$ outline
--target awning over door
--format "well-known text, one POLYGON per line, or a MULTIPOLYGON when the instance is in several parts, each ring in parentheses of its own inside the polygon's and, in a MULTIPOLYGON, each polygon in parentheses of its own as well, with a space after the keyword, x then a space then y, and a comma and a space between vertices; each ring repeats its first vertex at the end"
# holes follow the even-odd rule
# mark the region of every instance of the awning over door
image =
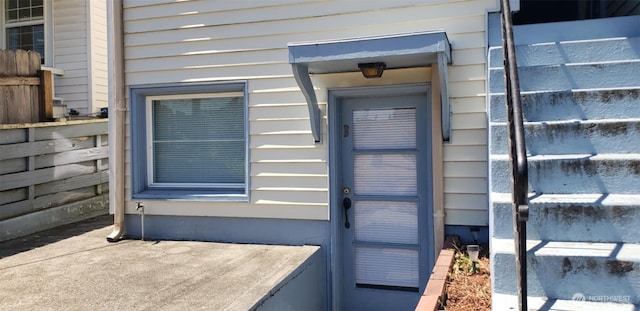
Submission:
POLYGON ((437 63, 440 80, 440 89, 442 109, 442 126, 443 140, 448 140, 450 131, 450 111, 449 106, 447 64, 452 63, 450 43, 444 30, 434 32, 422 32, 383 36, 294 43, 288 44, 289 54, 289 61, 292 65, 294 76, 307 101, 309 110, 312 134, 316 142, 321 142, 321 116, 310 74, 349 72, 359 72, 358 63, 384 62, 387 69, 429 66, 437 63))

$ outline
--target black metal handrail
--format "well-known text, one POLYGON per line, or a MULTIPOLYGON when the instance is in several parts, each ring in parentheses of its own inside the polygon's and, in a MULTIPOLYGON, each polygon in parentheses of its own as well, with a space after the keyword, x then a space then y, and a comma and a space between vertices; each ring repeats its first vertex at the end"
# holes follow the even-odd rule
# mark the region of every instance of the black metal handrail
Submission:
POLYGON ((515 261, 517 277, 517 288, 520 311, 527 310, 526 232, 526 222, 528 218, 528 170, 522 108, 520 98, 520 92, 515 47, 513 36, 513 29, 511 12, 509 0, 501 0, 502 43, 504 60, 504 74, 507 111, 507 124, 509 136, 509 157, 511 170, 512 188, 512 202, 515 250, 515 261))

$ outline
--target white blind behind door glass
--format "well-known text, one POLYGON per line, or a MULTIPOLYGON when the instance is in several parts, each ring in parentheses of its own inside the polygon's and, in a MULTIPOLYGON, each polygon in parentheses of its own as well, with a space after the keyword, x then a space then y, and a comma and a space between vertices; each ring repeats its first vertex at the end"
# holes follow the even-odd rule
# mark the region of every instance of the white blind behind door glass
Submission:
POLYGON ((355 149, 408 149, 416 147, 416 108, 398 108, 396 109, 377 109, 357 110, 353 111, 353 141, 355 149))
POLYGON ((152 123, 153 139, 152 145, 153 153, 153 183, 171 183, 176 184, 183 183, 212 184, 243 184, 245 179, 245 132, 243 98, 239 95, 229 97, 160 99, 152 101, 153 111, 152 123))
POLYGON ((417 183, 416 158, 415 154, 356 154, 354 157, 354 188, 355 194, 362 195, 408 195, 415 196, 417 193, 417 183))
POLYGON ((418 251, 410 249, 386 248, 356 247, 355 252, 355 256, 357 264, 355 273, 356 283, 361 284, 380 285, 410 287, 419 287, 419 270, 418 251))
POLYGON ((363 150, 365 153, 359 153, 354 156, 354 189, 356 194, 415 195, 417 186, 416 165, 415 155, 403 153, 393 154, 394 149, 411 149, 416 148, 416 108, 392 108, 388 109, 366 109, 353 111, 353 142, 355 150, 363 150), (374 154, 367 154, 365 150, 389 150, 389 152, 374 154))
MULTIPOLYGON (((363 195, 385 196, 384 201, 354 200, 354 233, 356 242, 391 243, 413 245, 418 244, 418 211, 416 202, 394 201, 393 196, 417 196, 417 163, 416 153, 411 150, 416 148, 416 108, 399 108, 397 109, 366 109, 353 111, 352 129, 354 150, 353 162, 354 180, 354 195, 363 195)), ((356 283, 374 285, 409 287, 419 287, 419 260, 418 251, 414 249, 379 245, 375 246, 355 245, 356 283)))
POLYGON ((418 244, 418 235, 417 204, 413 202, 373 201, 356 201, 354 205, 355 221, 354 229, 356 241, 397 243, 412 244, 418 244))

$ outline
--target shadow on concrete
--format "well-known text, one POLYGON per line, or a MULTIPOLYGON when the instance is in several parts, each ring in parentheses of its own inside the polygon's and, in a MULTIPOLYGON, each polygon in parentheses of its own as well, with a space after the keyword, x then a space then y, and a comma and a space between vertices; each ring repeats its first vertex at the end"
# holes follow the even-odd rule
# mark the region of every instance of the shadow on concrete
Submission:
POLYGON ((88 232, 98 229, 113 225, 113 215, 105 215, 70 224, 39 232, 26 236, 6 241, 0 242, 0 259, 37 248, 88 232))

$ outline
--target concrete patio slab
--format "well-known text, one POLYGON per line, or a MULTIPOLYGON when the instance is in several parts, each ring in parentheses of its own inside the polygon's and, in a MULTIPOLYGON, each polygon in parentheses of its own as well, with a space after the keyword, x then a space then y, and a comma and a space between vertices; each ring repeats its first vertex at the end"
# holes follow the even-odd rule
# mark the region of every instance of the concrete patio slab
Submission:
MULTIPOLYGON (((197 309, 214 310, 243 310, 258 309, 289 283, 303 274, 305 270, 316 270, 324 264, 313 258, 321 258, 318 246, 278 246, 181 241, 146 241, 126 240, 115 243, 108 243, 105 238, 112 230, 112 217, 104 216, 87 221, 50 230, 22 238, 0 243, 0 310, 193 310, 197 309)), ((315 285, 318 294, 326 292, 324 282, 315 285)), ((323 304, 324 297, 319 297, 319 303, 323 304)))

